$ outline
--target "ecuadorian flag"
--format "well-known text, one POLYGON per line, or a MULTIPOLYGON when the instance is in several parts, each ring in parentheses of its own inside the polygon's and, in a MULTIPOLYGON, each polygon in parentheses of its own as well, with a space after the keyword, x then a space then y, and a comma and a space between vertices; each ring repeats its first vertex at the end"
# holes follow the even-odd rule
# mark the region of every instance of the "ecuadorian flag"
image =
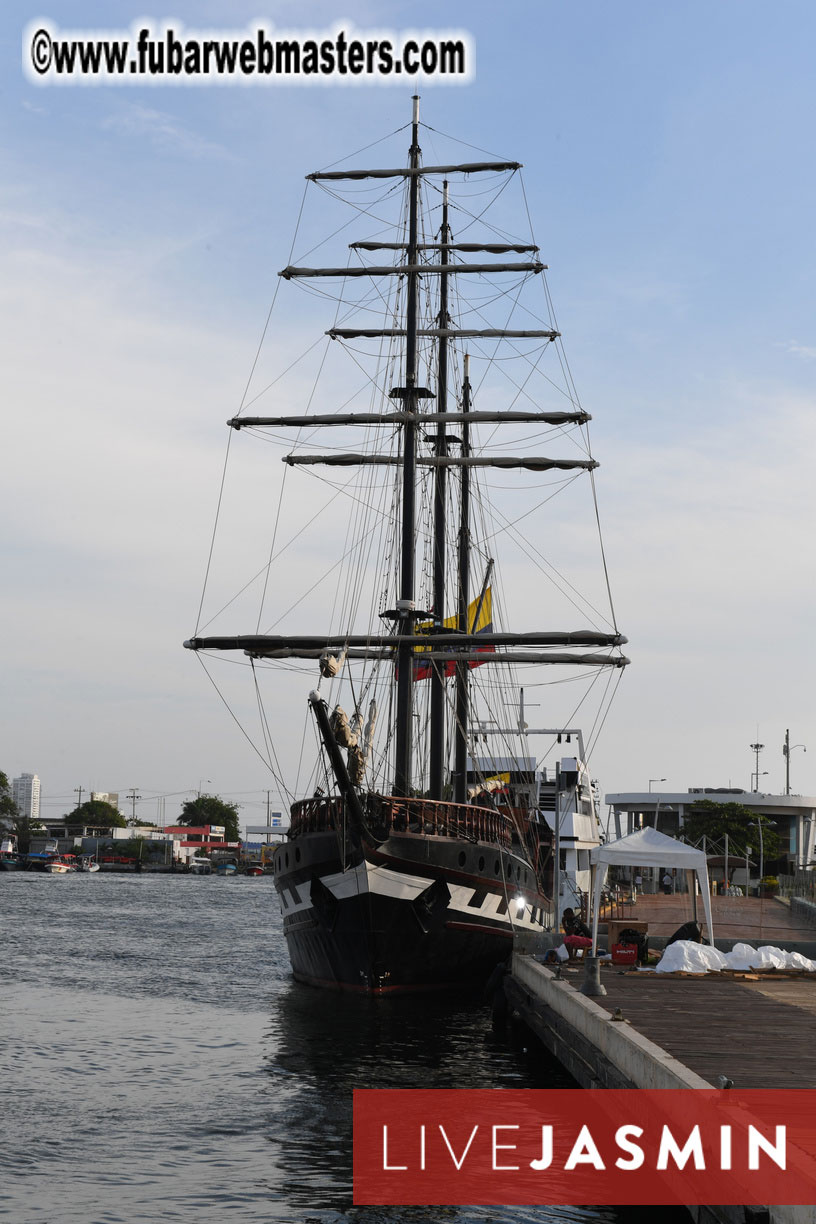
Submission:
MULTIPOLYGON (((477 634, 493 632, 492 611, 492 589, 487 587, 482 598, 478 598, 468 605, 468 632, 477 634)), ((420 656, 415 663, 415 680, 421 680, 430 677, 434 665, 421 662, 421 651, 432 648, 417 646, 414 653, 420 656)), ((444 619, 443 624, 444 629, 456 630, 458 626, 458 616, 455 615, 444 619)), ((434 627, 433 622, 421 622, 416 627, 419 636, 424 631, 431 632, 434 627)), ((456 665, 455 660, 445 663, 445 675, 449 677, 455 673, 456 665)), ((483 647, 476 647, 480 652, 493 653, 495 648, 490 644, 483 647)), ((472 668, 481 665, 478 661, 471 659, 468 666, 472 668)))

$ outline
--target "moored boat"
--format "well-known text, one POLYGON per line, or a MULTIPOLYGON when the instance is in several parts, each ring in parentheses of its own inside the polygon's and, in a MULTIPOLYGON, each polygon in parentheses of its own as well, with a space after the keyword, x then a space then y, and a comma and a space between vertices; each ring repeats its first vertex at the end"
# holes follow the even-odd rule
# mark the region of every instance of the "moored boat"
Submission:
POLYGON ((98 873, 101 869, 100 864, 93 855, 82 855, 76 860, 75 871, 82 873, 98 873))
POLYGON ((43 869, 48 873, 53 874, 64 875, 74 872, 76 868, 73 856, 67 855, 61 855, 59 856, 51 856, 45 864, 43 869))
MULTIPOLYGON (((570 607, 587 614, 587 626, 568 630, 537 627, 550 574, 542 562, 530 515, 582 477, 594 501, 594 468, 584 413, 571 382, 547 292, 520 326, 511 326, 522 290, 545 272, 536 242, 500 232, 472 209, 474 195, 500 196, 521 165, 508 160, 422 165, 418 102, 415 98, 407 167, 319 171, 307 177, 337 199, 348 183, 348 202, 376 232, 353 244, 346 266, 289 266, 280 274, 289 283, 320 286, 337 279, 343 315, 326 333, 365 373, 366 409, 346 409, 361 392, 344 395, 331 380, 323 403, 313 390, 301 415, 235 416, 228 425, 276 443, 292 430, 295 439, 280 456, 298 474, 315 470, 351 511, 347 535, 333 535, 340 562, 323 550, 326 573, 303 578, 306 594, 337 569, 339 577, 329 626, 298 622, 290 632, 191 637, 184 645, 202 654, 237 650, 249 658, 258 699, 263 672, 308 665, 317 671, 307 708, 319 740, 320 758, 309 785, 292 801, 289 834, 273 853, 274 875, 294 975, 312 984, 376 994, 480 984, 516 944, 535 946, 558 919, 552 896, 561 872, 563 822, 550 826, 533 767, 518 768, 531 749, 526 721, 506 726, 526 669, 562 667, 571 681, 587 676, 586 688, 628 663, 612 609, 603 615, 567 581, 554 585, 570 607), (511 543, 517 557, 508 590, 494 555, 496 540, 511 543), (545 352, 555 348, 561 386, 542 368, 545 352), (310 448, 326 429, 338 431, 320 452, 310 448), (395 229, 387 232, 379 224, 393 204, 395 229), (527 628, 510 628, 508 604, 527 628), (501 735, 501 747, 483 748, 493 733, 501 735), (469 302, 463 284, 479 286, 469 302)), ((263 735, 274 777, 282 787, 267 710, 261 708, 263 735)), ((290 606, 303 616, 288 571, 276 626, 290 606)), ((556 789, 572 774, 585 776, 585 763, 553 774, 556 789)), ((569 710, 550 726, 569 727, 569 710)))

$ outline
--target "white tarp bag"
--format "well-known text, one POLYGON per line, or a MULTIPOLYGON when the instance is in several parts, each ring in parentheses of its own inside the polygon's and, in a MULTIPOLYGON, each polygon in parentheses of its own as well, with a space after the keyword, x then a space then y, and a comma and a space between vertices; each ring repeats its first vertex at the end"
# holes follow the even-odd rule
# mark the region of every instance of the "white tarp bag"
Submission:
POLYGON ((727 967, 732 970, 741 971, 781 969, 803 969, 810 972, 816 971, 816 963, 800 953, 787 951, 771 946, 765 946, 756 950, 750 945, 738 942, 726 956, 727 967))
POLYGON ((723 953, 712 947, 687 940, 678 940, 666 948, 656 968, 656 973, 683 972, 695 974, 702 974, 728 967, 728 963, 723 953))
POLYGON ((771 946, 764 946, 756 950, 753 967, 757 969, 782 969, 787 967, 787 954, 781 949, 771 946))
POLYGON ((787 961, 787 967, 794 969, 803 969, 810 972, 816 971, 816 963, 799 952, 790 951, 786 953, 787 961))
POLYGON ((741 942, 734 945, 730 952, 726 953, 727 968, 738 971, 749 971, 754 968, 757 954, 754 948, 750 945, 741 942))

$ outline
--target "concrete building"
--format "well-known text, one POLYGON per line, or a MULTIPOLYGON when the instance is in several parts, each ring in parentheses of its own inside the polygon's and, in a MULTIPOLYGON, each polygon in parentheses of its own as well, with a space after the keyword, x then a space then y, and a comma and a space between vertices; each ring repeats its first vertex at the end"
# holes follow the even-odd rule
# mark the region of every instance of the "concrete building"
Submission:
POLYGON ((179 855, 183 859, 187 861, 196 856, 201 857, 217 854, 223 856, 233 850, 236 858, 240 850, 240 842, 226 842, 224 826, 166 826, 165 832, 175 839, 179 855))
POLYGON ((119 810, 119 796, 118 792, 104 792, 90 791, 90 801, 101 801, 109 804, 113 807, 119 810))
POLYGON ((36 774, 24 773, 12 780, 12 797, 21 816, 35 821, 39 819, 40 805, 40 779, 36 774))
MULTIPOLYGON (((816 864, 816 797, 797 795, 776 795, 745 791, 733 788, 691 788, 685 792, 641 792, 606 794, 606 802, 611 810, 609 836, 621 836, 648 825, 669 836, 678 837, 682 832, 686 812, 696 802, 707 800, 719 803, 736 803, 771 820, 780 839, 780 856, 786 859, 789 873, 816 864)), ((759 849, 758 839, 754 844, 757 853, 759 849)))

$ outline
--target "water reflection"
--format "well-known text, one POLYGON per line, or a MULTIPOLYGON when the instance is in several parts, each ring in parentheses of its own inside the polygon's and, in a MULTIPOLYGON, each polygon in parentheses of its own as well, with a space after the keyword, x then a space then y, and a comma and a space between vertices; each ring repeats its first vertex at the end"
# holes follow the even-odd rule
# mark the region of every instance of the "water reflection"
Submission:
POLYGON ((332 1210, 337 1214, 319 1219, 349 1217, 370 1224, 408 1220, 415 1224, 438 1220, 523 1222, 527 1218, 558 1220, 613 1219, 593 1209, 557 1208, 377 1207, 353 1207, 351 1200, 352 1136, 352 1095, 354 1088, 487 1088, 574 1087, 572 1079, 541 1048, 497 1041, 491 1033, 489 1012, 478 999, 425 996, 372 999, 344 994, 330 995, 293 982, 279 995, 269 1036, 277 1042, 267 1061, 266 1131, 278 1172, 286 1175, 289 1203, 308 1212, 332 1210))

